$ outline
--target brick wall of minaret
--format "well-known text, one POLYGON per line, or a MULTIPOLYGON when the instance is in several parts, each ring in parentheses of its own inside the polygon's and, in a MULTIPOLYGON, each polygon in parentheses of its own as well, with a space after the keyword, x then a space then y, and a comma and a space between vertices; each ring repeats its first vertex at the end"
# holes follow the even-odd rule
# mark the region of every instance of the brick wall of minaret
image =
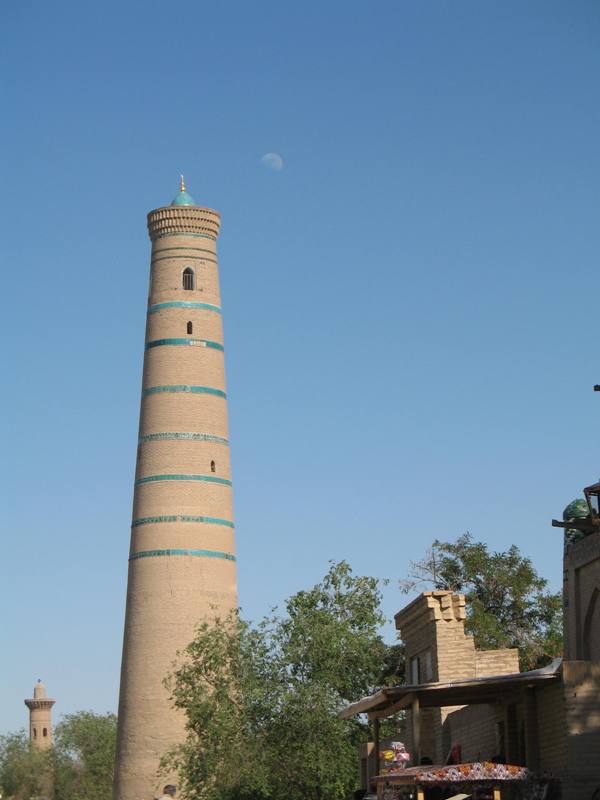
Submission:
POLYGON ((226 613, 237 606, 235 557, 222 324, 216 245, 220 220, 215 211, 194 206, 162 208, 148 214, 152 251, 137 464, 136 469, 120 699, 115 791, 117 800, 152 800, 167 778, 155 775, 161 755, 183 737, 183 717, 173 710, 163 683, 178 652, 190 642, 199 621, 226 613), (185 288, 183 272, 193 269, 193 288, 185 288))
POLYGON ((52 746, 53 742, 52 711, 55 700, 46 697, 45 687, 39 679, 34 688, 33 698, 24 700, 25 704, 29 709, 29 738, 32 745, 37 748, 43 750, 52 746))

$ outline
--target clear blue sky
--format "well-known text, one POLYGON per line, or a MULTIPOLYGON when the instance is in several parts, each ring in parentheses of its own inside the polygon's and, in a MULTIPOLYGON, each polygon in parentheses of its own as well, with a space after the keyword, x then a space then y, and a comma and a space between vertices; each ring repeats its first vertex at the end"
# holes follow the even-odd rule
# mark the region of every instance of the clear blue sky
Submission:
POLYGON ((600 7, 597 2, 512 1, 344 2, 98 3, 26 1, 4 4, 0 16, 2 188, 0 195, 3 303, 2 480, 3 496, 1 730, 16 729, 27 722, 23 699, 40 676, 58 701, 55 716, 83 708, 116 709, 142 359, 149 248, 145 227, 146 211, 171 202, 182 170, 197 201, 223 212, 220 248, 239 562, 240 601, 246 617, 257 618, 291 593, 321 578, 330 559, 348 559, 357 571, 391 579, 384 606, 390 617, 405 601, 395 583, 435 537, 453 538, 467 530, 497 550, 516 542, 557 589, 561 578, 561 535, 549 522, 586 485, 599 477, 598 443, 600 362, 597 357, 599 284, 600 7), (260 164, 264 153, 280 153, 285 165, 279 173, 260 164))

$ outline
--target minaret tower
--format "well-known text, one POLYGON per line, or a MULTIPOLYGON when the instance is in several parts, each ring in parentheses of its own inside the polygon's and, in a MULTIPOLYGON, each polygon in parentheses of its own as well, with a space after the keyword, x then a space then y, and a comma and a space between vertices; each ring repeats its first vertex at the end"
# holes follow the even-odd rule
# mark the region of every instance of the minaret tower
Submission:
POLYGON ((29 735, 31 743, 36 747, 40 749, 45 749, 51 746, 53 742, 52 722, 51 718, 52 708, 55 703, 55 700, 47 698, 44 684, 39 679, 34 687, 33 698, 23 700, 25 704, 29 709, 29 735))
POLYGON ((148 228, 152 246, 141 405, 121 677, 114 800, 151 800, 167 780, 156 778, 161 755, 184 737, 184 716, 174 710, 162 681, 172 670, 176 656, 193 638, 200 621, 224 615, 237 606, 236 574, 221 309, 216 244, 220 226, 219 212, 198 205, 186 191, 182 176, 180 191, 171 204, 148 213, 148 228))

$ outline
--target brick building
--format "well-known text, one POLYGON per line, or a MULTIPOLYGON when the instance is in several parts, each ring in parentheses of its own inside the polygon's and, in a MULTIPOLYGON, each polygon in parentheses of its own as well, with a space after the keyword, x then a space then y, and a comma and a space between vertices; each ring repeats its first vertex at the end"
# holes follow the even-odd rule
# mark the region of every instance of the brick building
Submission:
MULTIPOLYGON (((452 747, 463 763, 498 758, 561 779, 564 800, 589 800, 600 787, 600 565, 600 515, 590 507, 586 525, 578 519, 583 535, 568 538, 565 552, 564 617, 565 639, 564 659, 558 659, 542 669, 519 673, 517 650, 477 651, 471 636, 464 633, 465 597, 442 590, 422 593, 394 617, 405 647, 407 684, 389 687, 348 707, 341 714, 347 718, 365 712, 374 725, 374 754, 378 752, 379 720, 405 710, 408 734, 404 740, 417 765, 425 757, 439 764, 445 763, 452 747)), ((376 757, 361 765, 362 774, 377 774, 376 757)))

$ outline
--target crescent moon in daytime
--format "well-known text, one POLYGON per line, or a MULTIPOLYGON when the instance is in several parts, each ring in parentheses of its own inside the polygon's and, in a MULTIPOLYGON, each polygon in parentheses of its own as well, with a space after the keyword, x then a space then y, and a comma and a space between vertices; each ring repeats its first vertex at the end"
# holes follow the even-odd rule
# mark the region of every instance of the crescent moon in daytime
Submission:
POLYGON ((270 152, 265 154, 261 158, 261 163, 268 169, 275 171, 282 171, 284 164, 282 157, 276 153, 270 152))

